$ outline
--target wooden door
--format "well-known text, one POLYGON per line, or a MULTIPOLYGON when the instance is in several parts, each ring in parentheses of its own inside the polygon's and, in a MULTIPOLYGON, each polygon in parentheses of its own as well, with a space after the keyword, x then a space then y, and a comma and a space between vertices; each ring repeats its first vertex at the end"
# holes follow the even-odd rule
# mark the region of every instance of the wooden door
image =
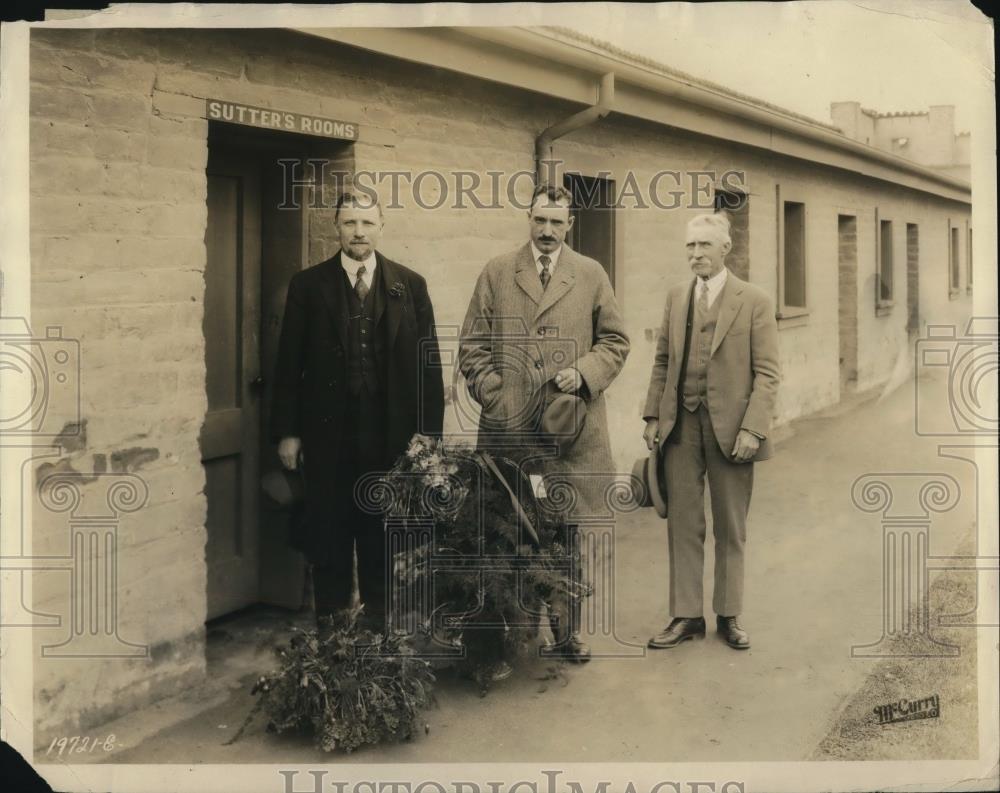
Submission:
POLYGON ((209 619, 240 609, 259 600, 259 545, 258 528, 260 422, 260 319, 261 217, 259 169, 254 158, 230 152, 210 151, 207 178, 208 223, 206 237, 207 256, 204 328, 205 343, 207 411, 201 437, 202 459, 206 474, 207 520, 207 615, 209 619))

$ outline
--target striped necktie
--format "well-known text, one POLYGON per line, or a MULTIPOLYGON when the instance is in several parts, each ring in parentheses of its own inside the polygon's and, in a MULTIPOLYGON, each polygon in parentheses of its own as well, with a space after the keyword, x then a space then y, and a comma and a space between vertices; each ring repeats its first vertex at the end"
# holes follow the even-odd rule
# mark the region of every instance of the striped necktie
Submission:
POLYGON ((709 310, 708 297, 708 285, 707 280, 701 280, 699 286, 699 293, 696 306, 698 314, 703 318, 707 315, 709 310))
POLYGON ((367 273, 365 265, 360 265, 357 271, 357 279, 354 286, 355 293, 359 299, 363 304, 369 292, 369 288, 363 277, 367 273))
POLYGON ((540 279, 544 290, 547 286, 551 278, 551 274, 549 270, 549 266, 551 262, 551 258, 544 254, 540 256, 538 261, 542 268, 539 274, 540 279))

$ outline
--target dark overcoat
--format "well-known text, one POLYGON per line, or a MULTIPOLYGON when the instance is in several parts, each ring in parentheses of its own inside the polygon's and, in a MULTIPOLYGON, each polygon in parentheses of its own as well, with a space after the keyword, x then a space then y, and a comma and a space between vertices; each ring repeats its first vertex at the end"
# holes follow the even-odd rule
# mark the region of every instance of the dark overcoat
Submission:
MULTIPOLYGON (((275 443, 288 436, 302 439, 305 481, 305 503, 296 544, 310 556, 322 556, 324 541, 335 530, 337 513, 345 508, 334 494, 343 494, 346 445, 345 413, 348 402, 348 285, 338 252, 334 257, 294 275, 289 284, 277 358, 270 435, 275 443)), ((375 277, 382 279, 382 298, 376 306, 376 333, 384 334, 384 355, 376 362, 385 400, 383 432, 376 442, 381 469, 386 471, 405 449, 415 432, 440 437, 444 410, 443 383, 432 306, 424 277, 378 253, 375 277)))

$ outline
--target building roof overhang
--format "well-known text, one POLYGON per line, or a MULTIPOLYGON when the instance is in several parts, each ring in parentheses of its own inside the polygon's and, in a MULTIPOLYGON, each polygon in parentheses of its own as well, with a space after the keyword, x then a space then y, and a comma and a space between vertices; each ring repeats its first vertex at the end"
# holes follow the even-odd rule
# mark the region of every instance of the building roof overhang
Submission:
POLYGON ((713 84, 571 32, 550 28, 504 27, 425 27, 421 28, 299 28, 297 32, 403 59, 589 105, 595 103, 601 75, 615 72, 615 112, 691 132, 850 172, 969 204, 972 190, 967 182, 844 136, 837 128, 713 84))

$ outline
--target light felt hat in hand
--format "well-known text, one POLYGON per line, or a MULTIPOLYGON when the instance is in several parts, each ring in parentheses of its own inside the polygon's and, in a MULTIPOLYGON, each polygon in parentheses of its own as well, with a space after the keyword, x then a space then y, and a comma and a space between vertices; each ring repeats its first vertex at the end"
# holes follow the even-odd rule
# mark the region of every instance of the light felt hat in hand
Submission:
POLYGON ((636 460, 632 470, 633 482, 637 482, 642 486, 637 488, 636 499, 640 507, 653 507, 660 518, 667 518, 667 495, 664 483, 664 456, 657 443, 649 454, 636 460))

